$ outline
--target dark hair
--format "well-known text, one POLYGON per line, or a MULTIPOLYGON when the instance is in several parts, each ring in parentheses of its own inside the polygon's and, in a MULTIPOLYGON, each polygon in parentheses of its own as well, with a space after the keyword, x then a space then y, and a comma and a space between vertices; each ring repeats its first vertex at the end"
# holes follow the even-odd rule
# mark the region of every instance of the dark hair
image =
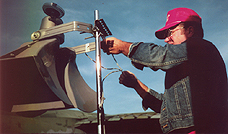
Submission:
POLYGON ((186 29, 191 26, 194 28, 194 33, 192 37, 194 37, 203 38, 204 36, 204 32, 202 26, 202 24, 197 22, 189 21, 185 21, 187 22, 181 22, 180 25, 183 25, 184 29, 186 29))

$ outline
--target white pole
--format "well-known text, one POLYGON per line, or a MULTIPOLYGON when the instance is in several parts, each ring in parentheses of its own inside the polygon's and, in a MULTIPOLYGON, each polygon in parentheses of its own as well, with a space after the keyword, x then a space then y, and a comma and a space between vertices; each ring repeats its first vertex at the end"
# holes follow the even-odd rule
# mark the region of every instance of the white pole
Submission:
MULTIPOLYGON (((96 79, 97 95, 97 113, 98 129, 98 134, 105 134, 104 117, 104 112, 102 98, 103 100, 103 85, 101 75, 101 53, 100 40, 99 33, 100 32, 96 31, 96 37, 95 41, 96 45, 96 79)), ((95 20, 99 20, 99 11, 97 10, 95 10, 95 15, 94 13, 95 19, 95 20)))

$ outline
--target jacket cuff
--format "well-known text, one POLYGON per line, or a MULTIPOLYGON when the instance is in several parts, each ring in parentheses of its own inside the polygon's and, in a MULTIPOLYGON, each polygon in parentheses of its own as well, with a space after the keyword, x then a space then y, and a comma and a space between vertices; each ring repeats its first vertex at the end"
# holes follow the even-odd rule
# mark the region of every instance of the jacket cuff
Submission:
MULTIPOLYGON (((133 44, 129 47, 129 51, 128 56, 130 59, 134 54, 138 47, 142 42, 134 42, 136 43, 131 43, 133 44)), ((131 61, 132 65, 138 69, 143 70, 143 69, 145 66, 139 63, 138 63, 131 61)))
POLYGON ((157 113, 159 113, 161 109, 162 101, 160 97, 160 99, 155 97, 159 94, 151 89, 149 89, 146 96, 143 98, 142 105, 144 110, 147 110, 149 108, 156 112, 157 113))
POLYGON ((142 42, 135 42, 134 44, 133 42, 129 48, 129 52, 127 56, 127 57, 131 58, 133 54, 134 54, 138 47, 142 42))
POLYGON ((150 96, 150 94, 148 92, 147 95, 143 98, 142 102, 142 106, 145 112, 149 107, 149 104, 150 100, 149 102, 150 96))

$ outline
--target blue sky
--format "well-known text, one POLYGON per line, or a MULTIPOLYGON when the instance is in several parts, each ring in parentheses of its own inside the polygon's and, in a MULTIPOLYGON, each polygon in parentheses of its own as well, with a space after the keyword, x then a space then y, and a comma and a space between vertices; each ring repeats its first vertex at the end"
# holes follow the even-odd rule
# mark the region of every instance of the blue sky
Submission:
MULTIPOLYGON (((165 44, 164 40, 159 40, 155 37, 154 32, 164 26, 166 19, 166 15, 169 10, 179 7, 185 7, 193 9, 201 16, 205 35, 204 38, 212 42, 216 45, 225 61, 227 68, 228 60, 228 45, 227 40, 228 28, 227 24, 228 20, 228 0, 144 0, 51 0, 17 0, 1 0, 1 42, 0 46, 2 55, 15 49, 25 42, 31 42, 30 36, 33 32, 39 30, 41 20, 45 15, 42 10, 42 5, 46 2, 54 2, 61 6, 65 11, 65 15, 62 19, 65 23, 73 21, 78 21, 94 24, 94 10, 99 10, 100 14, 100 18, 103 18, 111 31, 113 36, 122 40, 132 42, 152 42, 164 46, 165 44)), ((133 89, 127 88, 119 84, 118 80, 120 73, 115 73, 106 78, 104 82, 104 95, 106 99, 104 103, 105 113, 108 114, 114 114, 138 112, 144 112, 141 105, 142 100, 133 89)), ((119 64, 124 70, 128 70, 134 73, 144 84, 162 94, 164 90, 164 75, 165 73, 159 70, 155 72, 146 67, 143 71, 135 69, 131 64, 129 59, 121 54, 115 56, 119 64)), ((90 87, 95 90, 96 85, 95 64, 88 59, 83 53, 77 56, 76 61, 81 74, 90 87)), ((76 46, 90 42, 94 42, 94 39, 83 40, 84 38, 90 36, 89 34, 79 34, 79 32, 71 32, 66 34, 65 35, 65 43, 60 47, 71 47, 76 46)), ((106 67, 117 67, 111 56, 106 55, 102 52, 102 65, 106 67)), ((95 52, 91 52, 87 54, 95 60, 95 52)), ((111 71, 102 70, 103 77, 111 71)))

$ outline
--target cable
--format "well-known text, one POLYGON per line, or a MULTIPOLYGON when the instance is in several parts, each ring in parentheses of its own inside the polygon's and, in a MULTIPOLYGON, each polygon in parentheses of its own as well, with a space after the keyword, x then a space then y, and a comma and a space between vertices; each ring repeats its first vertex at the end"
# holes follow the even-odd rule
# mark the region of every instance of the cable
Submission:
POLYGON ((123 69, 120 67, 118 63, 113 54, 112 55, 113 58, 120 70, 122 72, 123 69))
MULTIPOLYGON (((102 66, 100 67, 106 70, 116 70, 114 71, 113 71, 109 73, 103 78, 102 82, 111 74, 117 72, 122 72, 123 69, 120 67, 118 63, 113 54, 112 55, 112 56, 115 62, 119 68, 106 68, 102 66)), ((85 53, 85 54, 89 59, 95 63, 97 62, 94 60, 90 57, 89 57, 87 53, 85 53)))

